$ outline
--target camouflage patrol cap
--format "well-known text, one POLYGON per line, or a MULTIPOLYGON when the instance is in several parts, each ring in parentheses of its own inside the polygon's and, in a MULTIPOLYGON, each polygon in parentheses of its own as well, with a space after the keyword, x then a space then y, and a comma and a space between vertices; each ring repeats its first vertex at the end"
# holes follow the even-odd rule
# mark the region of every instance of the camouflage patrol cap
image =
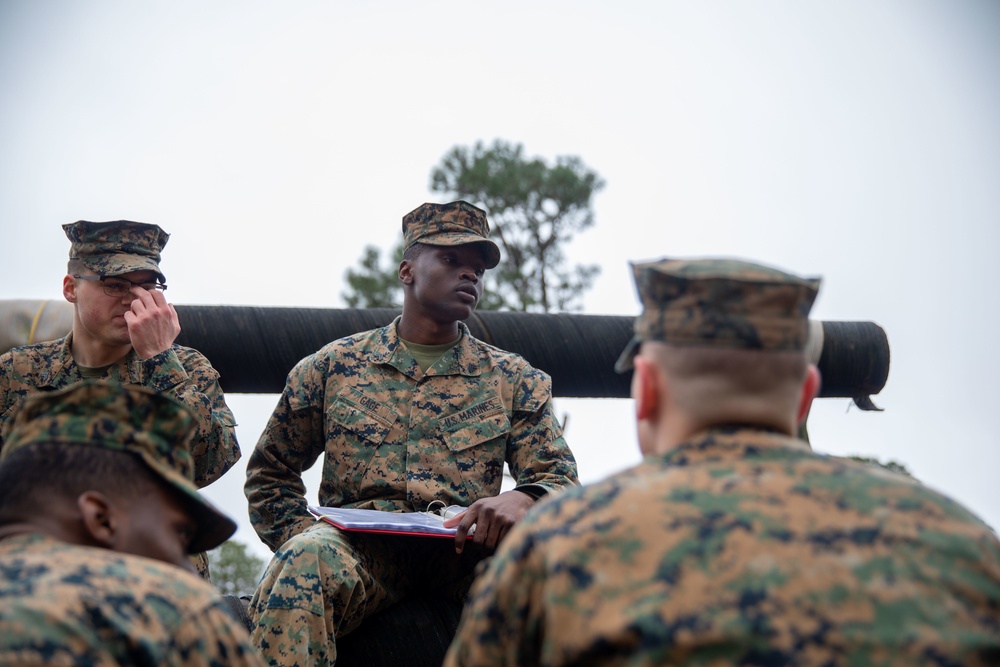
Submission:
POLYGON ((634 326, 635 336, 620 356, 614 368, 621 373, 631 369, 633 359, 642 341, 658 341, 675 345, 773 351, 800 351, 805 349, 808 332, 808 315, 818 291, 820 280, 802 278, 764 265, 733 259, 707 259, 687 260, 665 259, 654 262, 631 264, 637 289, 644 311, 636 318, 634 326))
POLYGON ((489 239, 489 226, 485 211, 461 199, 447 204, 426 203, 403 216, 402 226, 404 237, 404 250, 419 242, 430 245, 453 246, 474 243, 480 244, 484 251, 488 270, 494 268, 500 262, 500 252, 498 246, 489 239))
POLYGON ((161 479, 182 495, 197 527, 189 548, 191 553, 208 550, 222 543, 233 534, 237 525, 201 495, 193 482, 194 466, 189 447, 196 428, 194 417, 184 405, 166 395, 133 385, 128 386, 88 379, 61 390, 30 395, 6 431, 4 448, 0 455, 0 461, 17 449, 36 443, 50 443, 98 447, 135 454, 161 479))
POLYGON ((155 271, 162 283, 166 280, 159 267, 160 255, 170 236, 157 225, 123 220, 102 223, 82 221, 63 225, 64 232, 71 242, 69 259, 79 259, 91 270, 100 275, 113 276, 135 271, 148 270, 155 271))

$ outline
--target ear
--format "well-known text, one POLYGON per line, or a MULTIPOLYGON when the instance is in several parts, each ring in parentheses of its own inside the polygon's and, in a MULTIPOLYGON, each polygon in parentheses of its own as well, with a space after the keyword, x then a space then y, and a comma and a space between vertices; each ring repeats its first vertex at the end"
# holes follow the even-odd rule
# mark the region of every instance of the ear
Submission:
POLYGON ((636 405, 636 416, 639 421, 648 421, 656 418, 659 412, 665 388, 661 380, 661 376, 656 365, 649 359, 637 355, 633 360, 633 367, 632 395, 636 405))
POLYGON ((807 370, 802 386, 797 414, 797 424, 802 424, 806 419, 809 413, 811 407, 811 403, 818 393, 821 383, 820 374, 816 365, 809 364, 807 370))
POLYGON ((104 494, 99 491, 90 490, 82 493, 77 499, 77 505, 80 512, 84 530, 86 534, 94 543, 105 548, 111 548, 118 528, 118 520, 117 511, 112 501, 104 494))
POLYGON ((402 260, 399 266, 398 273, 398 277, 402 284, 407 285, 411 284, 413 282, 412 267, 410 260, 402 260))
POLYGON ((77 286, 76 281, 72 276, 67 274, 68 275, 64 276, 62 289, 64 297, 69 303, 75 303, 77 298, 76 293, 77 286))

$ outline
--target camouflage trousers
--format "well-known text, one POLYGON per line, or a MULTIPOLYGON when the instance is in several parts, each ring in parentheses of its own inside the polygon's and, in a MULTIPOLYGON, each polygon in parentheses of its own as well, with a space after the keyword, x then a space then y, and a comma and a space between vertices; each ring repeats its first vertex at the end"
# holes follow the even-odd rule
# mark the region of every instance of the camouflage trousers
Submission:
POLYGON ((254 624, 252 640, 269 664, 285 667, 305 667, 309 665, 334 665, 336 660, 336 638, 345 636, 360 625, 364 619, 410 594, 432 594, 463 601, 473 580, 478 559, 467 547, 461 557, 455 553, 452 539, 343 532, 323 522, 319 522, 289 540, 276 551, 251 602, 249 612, 254 624))

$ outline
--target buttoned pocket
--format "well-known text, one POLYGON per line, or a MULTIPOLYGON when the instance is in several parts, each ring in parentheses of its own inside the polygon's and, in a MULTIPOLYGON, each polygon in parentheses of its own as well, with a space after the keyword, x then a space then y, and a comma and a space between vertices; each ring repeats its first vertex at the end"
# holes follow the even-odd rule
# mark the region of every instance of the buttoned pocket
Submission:
POLYGON ((510 431, 510 419, 499 397, 492 397, 460 412, 442 419, 441 429, 451 451, 460 452, 492 440, 503 437, 510 431))
POLYGON ((392 410, 352 387, 344 387, 328 410, 331 426, 353 434, 377 446, 383 442, 391 430, 397 416, 392 410))

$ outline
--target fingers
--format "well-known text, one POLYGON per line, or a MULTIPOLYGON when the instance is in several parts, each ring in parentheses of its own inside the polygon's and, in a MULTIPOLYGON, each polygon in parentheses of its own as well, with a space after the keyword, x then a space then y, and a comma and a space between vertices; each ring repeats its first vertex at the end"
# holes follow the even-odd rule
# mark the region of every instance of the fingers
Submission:
POLYGON ((157 290, 147 291, 137 286, 130 291, 133 297, 129 310, 123 314, 129 329, 129 334, 133 348, 142 359, 147 359, 169 348, 180 332, 180 326, 176 311, 172 304, 167 303, 163 294, 157 290))
MULTIPOLYGON (((477 524, 477 518, 478 510, 474 504, 470 509, 446 521, 444 525, 447 527, 452 527, 458 522, 455 538, 455 547, 456 553, 460 554, 463 552, 466 540, 473 526, 477 524)), ((479 529, 477 525, 476 534, 478 534, 479 529)))
POLYGON ((158 290, 148 290, 138 287, 132 287, 129 292, 133 299, 131 303, 133 311, 148 309, 163 308, 168 306, 173 307, 168 304, 162 291, 158 290))
POLYGON ((453 522, 458 521, 455 541, 456 547, 456 553, 462 553, 467 540, 471 543, 493 551, 509 528, 509 522, 505 521, 489 501, 494 499, 484 499, 473 504, 466 512, 449 520, 453 522))

